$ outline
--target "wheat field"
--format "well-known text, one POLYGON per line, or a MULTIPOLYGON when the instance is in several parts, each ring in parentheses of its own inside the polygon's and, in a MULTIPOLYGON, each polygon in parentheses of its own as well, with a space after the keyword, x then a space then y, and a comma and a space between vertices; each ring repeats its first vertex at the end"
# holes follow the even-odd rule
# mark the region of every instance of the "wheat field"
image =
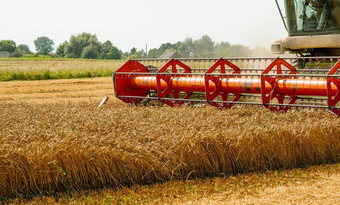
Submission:
POLYGON ((25 102, 33 104, 49 103, 53 103, 57 102, 61 103, 71 101, 73 102, 86 101, 86 102, 93 101, 97 102, 102 100, 106 96, 113 96, 114 93, 113 88, 112 78, 92 78, 90 79, 68 79, 52 80, 30 81, 22 81, 0 82, 0 102, 25 102))
POLYGON ((116 188, 140 184, 151 184, 173 180, 192 179, 219 176, 226 176, 257 171, 283 169, 328 163, 336 163, 340 161, 340 118, 326 110, 308 110, 294 111, 284 114, 274 113, 260 107, 234 107, 229 110, 220 111, 211 106, 171 108, 167 106, 132 106, 115 99, 112 94, 112 82, 110 78, 84 79, 23 82, 4 82, 0 84, 0 119, 0 197, 5 198, 23 198, 40 195, 52 195, 58 192, 66 192, 107 188, 116 188), (112 97, 105 106, 99 109, 97 107, 104 95, 112 97))

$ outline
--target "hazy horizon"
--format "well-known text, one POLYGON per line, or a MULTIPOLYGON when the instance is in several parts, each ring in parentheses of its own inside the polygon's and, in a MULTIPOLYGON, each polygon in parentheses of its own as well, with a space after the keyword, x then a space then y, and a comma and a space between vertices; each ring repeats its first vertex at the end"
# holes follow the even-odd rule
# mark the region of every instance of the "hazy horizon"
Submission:
POLYGON ((133 47, 144 50, 147 43, 148 49, 160 47, 161 43, 182 41, 187 37, 197 39, 204 35, 210 36, 215 42, 226 41, 232 44, 240 44, 253 48, 258 47, 269 48, 272 42, 287 35, 274 1, 267 1, 263 0, 257 1, 246 0, 242 1, 225 1, 221 0, 201 1, 195 1, 191 0, 183 1, 176 0, 172 1, 140 0, 119 1, 99 0, 95 2, 86 0, 61 1, 39 0, 26 1, 22 0, 14 0, 1 3, 4 9, 0 14, 0 40, 13 40, 18 44, 27 44, 31 50, 35 51, 33 40, 41 36, 46 36, 53 40, 56 48, 63 42, 69 40, 71 36, 85 32, 97 35, 99 42, 110 41, 121 50, 128 51, 133 47))

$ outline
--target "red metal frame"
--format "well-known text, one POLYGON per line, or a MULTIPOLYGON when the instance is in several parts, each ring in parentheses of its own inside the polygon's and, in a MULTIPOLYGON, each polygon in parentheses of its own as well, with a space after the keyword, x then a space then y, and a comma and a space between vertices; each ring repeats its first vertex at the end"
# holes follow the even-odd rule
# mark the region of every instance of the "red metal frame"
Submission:
POLYGON ((329 72, 327 76, 327 93, 328 103, 329 109, 335 113, 340 116, 340 108, 336 108, 336 104, 340 101, 340 78, 338 78, 331 75, 333 75, 337 72, 340 67, 340 59, 333 67, 329 72), (337 90, 337 92, 335 96, 333 98, 332 93, 332 84, 333 84, 336 86, 337 90))
POLYGON ((136 89, 130 88, 129 83, 129 79, 133 76, 139 73, 147 73, 149 72, 147 68, 143 65, 137 61, 131 60, 129 60, 120 68, 116 71, 113 77, 114 81, 115 94, 118 98, 127 103, 137 104, 144 98, 131 98, 128 96, 145 97, 148 95, 149 91, 144 89, 136 89), (123 97, 126 96, 128 97, 123 97))
MULTIPOLYGON (((293 76, 296 74, 295 68, 284 60, 282 59, 277 58, 262 72, 261 79, 261 89, 262 101, 265 107, 273 111, 281 112, 285 112, 291 107, 282 105, 277 106, 273 106, 269 103, 275 98, 277 99, 279 104, 284 104, 284 99, 286 95, 278 93, 277 90, 278 81, 282 79, 286 79, 297 78, 293 76), (284 66, 290 70, 289 75, 293 75, 291 76, 265 76, 276 67, 276 73, 277 75, 282 74, 282 66, 284 66), (272 88, 268 91, 265 89, 266 85, 265 87, 266 82, 270 84, 272 88)), ((296 100, 296 95, 287 95, 292 99, 287 103, 290 104, 294 104, 296 100)))
MULTIPOLYGON (((170 106, 178 106, 182 105, 185 101, 181 101, 173 100, 162 99, 162 98, 166 98, 168 95, 172 94, 174 99, 179 99, 180 90, 176 90, 172 89, 172 85, 171 87, 173 77, 180 77, 181 75, 174 74, 172 73, 177 73, 177 66, 178 66, 184 69, 184 73, 191 73, 191 71, 190 67, 178 60, 170 59, 157 73, 156 79, 157 81, 157 91, 159 99, 164 103, 170 106), (169 68, 170 66, 171 68, 171 73, 167 74, 166 72, 169 68), (162 88, 162 82, 165 82, 166 86, 163 90, 162 88)), ((191 95, 191 91, 187 91, 183 91, 186 92, 186 96, 182 99, 189 99, 191 95)), ((189 75, 185 75, 183 76, 187 76, 189 75)))
MULTIPOLYGON (((328 104, 328 108, 335 113, 340 116, 340 107, 336 105, 340 102, 340 80, 339 76, 340 60, 330 69, 327 76, 322 76, 322 78, 305 77, 299 78, 294 67, 283 59, 277 58, 271 62, 260 75, 255 74, 256 77, 248 77, 247 73, 241 74, 239 67, 235 65, 226 59, 219 59, 204 73, 194 74, 189 66, 177 59, 172 59, 165 63, 157 73, 150 73, 147 67, 136 60, 130 60, 117 70, 113 76, 115 92, 116 96, 124 102, 136 104, 148 97, 150 91, 156 90, 159 100, 171 106, 179 106, 188 101, 193 101, 202 102, 202 99, 191 99, 193 92, 206 93, 206 102, 220 109, 231 107, 238 102, 242 93, 261 97, 263 105, 272 111, 283 112, 287 111, 296 101, 298 95, 306 98, 323 96, 327 97, 328 104), (228 101, 228 95, 235 95, 233 101, 228 101), (285 102, 286 95, 290 97, 289 101, 285 102), (221 101, 215 100, 219 95, 222 99, 221 101), (179 93, 187 93, 183 98, 179 93), (231 69, 231 72, 226 72, 227 67, 231 69), (180 67, 185 71, 179 73, 180 67), (278 103, 272 102, 277 99, 278 103), (220 72, 215 72, 219 68, 220 72)), ((326 108, 326 105, 311 107, 319 107, 326 108)), ((259 102, 253 102, 255 105, 259 102)))
MULTIPOLYGON (((205 82, 206 98, 208 103, 220 109, 226 108, 230 108, 235 104, 229 103, 222 103, 212 102, 217 96, 221 96, 223 101, 227 101, 229 99, 227 99, 229 94, 232 94, 236 97, 231 101, 236 102, 240 99, 240 93, 235 93, 225 92, 220 89, 220 83, 222 79, 227 77, 227 76, 223 76, 207 75, 208 74, 212 74, 212 72, 216 70, 219 66, 220 68, 220 73, 222 74, 226 74, 226 65, 232 69, 234 69, 233 70, 232 74, 240 74, 240 69, 229 61, 225 59, 219 59, 205 74, 205 82)), ((233 78, 236 76, 232 76, 232 75, 227 78, 233 78)))

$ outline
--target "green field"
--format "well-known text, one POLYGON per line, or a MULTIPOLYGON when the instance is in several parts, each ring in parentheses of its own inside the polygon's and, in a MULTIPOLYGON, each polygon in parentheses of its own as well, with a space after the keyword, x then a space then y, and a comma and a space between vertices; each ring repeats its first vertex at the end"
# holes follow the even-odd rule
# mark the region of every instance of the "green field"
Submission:
POLYGON ((64 79, 83 78, 106 77, 112 76, 113 72, 121 66, 125 61, 107 60, 86 60, 50 58, 5 58, 0 60, 0 81, 7 81, 20 80, 24 81, 31 80, 64 79))

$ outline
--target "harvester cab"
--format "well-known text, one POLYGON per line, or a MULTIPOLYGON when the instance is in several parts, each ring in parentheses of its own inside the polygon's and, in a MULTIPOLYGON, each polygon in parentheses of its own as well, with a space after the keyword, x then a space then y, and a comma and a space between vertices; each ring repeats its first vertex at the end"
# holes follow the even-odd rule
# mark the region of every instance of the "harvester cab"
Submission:
POLYGON ((124 102, 133 104, 153 100, 162 102, 170 106, 180 106, 184 104, 208 104, 221 109, 239 105, 252 105, 263 106, 273 111, 286 112, 292 107, 328 109, 340 116, 340 15, 339 0, 285 0, 286 18, 280 13, 288 31, 289 37, 275 42, 272 46, 272 50, 276 53, 293 52, 310 56, 282 58, 221 58, 163 59, 133 59, 128 61, 113 74, 113 81, 116 97, 124 102), (303 66, 297 66, 295 62, 302 62, 303 66))
POLYGON ((285 14, 285 18, 282 14, 279 4, 276 0, 281 16, 288 33, 288 38, 282 39, 277 41, 272 44, 272 52, 276 54, 282 54, 287 51, 293 53, 303 56, 340 56, 340 0, 284 0, 285 14))

